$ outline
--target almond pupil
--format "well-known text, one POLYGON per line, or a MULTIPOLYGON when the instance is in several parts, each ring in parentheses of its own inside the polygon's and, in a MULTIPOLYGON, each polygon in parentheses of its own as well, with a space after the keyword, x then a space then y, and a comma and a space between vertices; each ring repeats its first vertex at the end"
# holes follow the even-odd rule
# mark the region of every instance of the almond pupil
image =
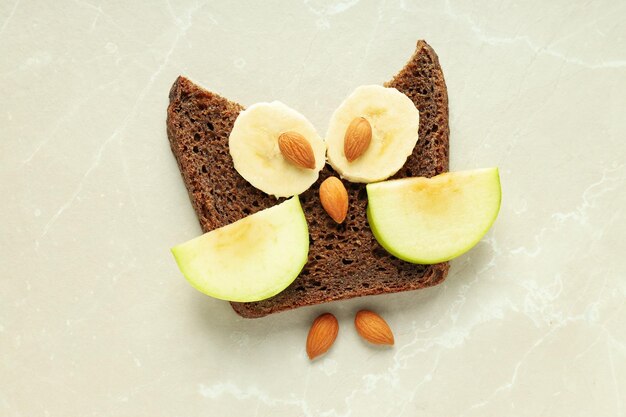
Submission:
POLYGON ((368 148, 371 142, 372 134, 372 129, 368 120, 363 117, 357 117, 351 122, 346 131, 344 139, 344 152, 346 159, 350 162, 352 162, 360 157, 368 148))
POLYGON ((312 147, 308 140, 302 135, 296 132, 290 132, 281 133, 278 139, 278 143, 279 149, 287 161, 301 168, 314 169, 315 167, 315 158, 312 147))

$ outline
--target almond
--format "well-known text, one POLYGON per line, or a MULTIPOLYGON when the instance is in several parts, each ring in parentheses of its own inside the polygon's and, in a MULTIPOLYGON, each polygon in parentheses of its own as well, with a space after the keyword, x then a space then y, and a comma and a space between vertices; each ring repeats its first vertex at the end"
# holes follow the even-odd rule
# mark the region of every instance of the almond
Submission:
POLYGON ((346 188, 341 181, 336 177, 329 177, 321 183, 319 191, 320 199, 322 205, 325 210, 336 223, 342 223, 346 217, 348 209, 348 196, 346 188))
POLYGON ((357 117, 351 122, 346 131, 344 139, 344 153, 346 158, 350 163, 357 159, 366 151, 370 144, 372 136, 372 129, 370 124, 364 117, 357 117))
POLYGON ((296 132, 290 131, 281 134, 278 139, 279 148, 283 156, 291 163, 302 168, 313 169, 315 168, 315 157, 310 143, 304 136, 296 132))
POLYGON ((339 327, 338 322, 334 315, 326 312, 315 319, 309 331, 306 346, 307 355, 311 360, 318 356, 327 352, 334 342, 337 336, 339 327))
POLYGON ((394 345, 394 337, 390 328, 383 318, 371 311, 365 310, 361 310, 356 314, 355 321, 355 326, 357 331, 364 339, 373 344, 386 345, 394 345))

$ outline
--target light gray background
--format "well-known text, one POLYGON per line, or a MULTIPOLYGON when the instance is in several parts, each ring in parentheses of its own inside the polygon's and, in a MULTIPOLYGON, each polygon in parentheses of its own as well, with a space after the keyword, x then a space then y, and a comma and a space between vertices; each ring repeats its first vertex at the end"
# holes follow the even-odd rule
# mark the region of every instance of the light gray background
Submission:
POLYGON ((3 0, 0 6, 0 414, 6 416, 205 416, 210 415, 305 416, 614 416, 626 414, 625 244, 626 162, 626 5, 624 1, 504 1, 494 2, 326 1, 282 2, 146 1, 53 1, 3 0), (227 303, 207 298, 185 283, 168 248, 201 233, 164 134, 168 89, 179 73, 243 105, 279 99, 307 115, 323 135, 332 110, 358 85, 385 82, 405 63, 421 37, 438 51, 449 89, 452 170, 500 166, 504 203, 495 227, 474 250, 454 261, 446 283, 429 290, 336 303, 249 321, 236 317, 227 303), (324 358, 310 364, 303 348, 309 324, 316 315, 329 310, 338 316, 341 328, 337 343, 324 358), (365 306, 380 312, 394 329, 397 343, 393 349, 375 349, 360 341, 352 326, 354 312, 365 306))

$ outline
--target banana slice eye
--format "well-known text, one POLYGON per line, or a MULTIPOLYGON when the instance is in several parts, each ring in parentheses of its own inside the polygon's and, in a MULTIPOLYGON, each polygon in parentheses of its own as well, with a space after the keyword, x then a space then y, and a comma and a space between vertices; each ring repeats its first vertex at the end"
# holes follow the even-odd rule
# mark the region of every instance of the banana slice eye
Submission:
POLYGON ((256 188, 268 194, 278 197, 289 197, 304 192, 318 179, 319 174, 325 163, 326 145, 311 123, 300 113, 280 102, 275 101, 270 103, 258 103, 241 112, 235 122, 229 138, 229 151, 233 159, 234 166, 241 176, 256 188))
POLYGON ((331 118, 326 138, 328 150, 327 156, 330 164, 342 177, 353 182, 368 183, 384 180, 396 173, 405 163, 418 140, 419 120, 419 111, 408 97, 395 89, 374 85, 359 87, 340 105, 331 118))

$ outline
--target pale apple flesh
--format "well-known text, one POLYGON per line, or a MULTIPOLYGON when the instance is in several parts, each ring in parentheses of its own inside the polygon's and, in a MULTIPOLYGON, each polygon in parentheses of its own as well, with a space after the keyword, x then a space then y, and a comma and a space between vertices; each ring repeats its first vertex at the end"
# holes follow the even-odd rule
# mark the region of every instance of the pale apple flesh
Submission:
POLYGON ((295 280, 307 261, 309 248, 308 228, 298 197, 296 196, 277 205, 253 214, 231 224, 204 234, 196 238, 172 248, 172 252, 182 273, 194 288, 212 297, 224 300, 243 302, 257 301, 268 298, 282 291, 295 280))
POLYGON ((370 184, 367 185, 368 202, 367 215, 372 232, 379 243, 394 256, 411 263, 432 264, 449 260, 466 252, 476 245, 493 224, 499 212, 501 197, 500 179, 497 167, 477 170, 445 173, 429 179, 424 177, 406 178, 370 184))

